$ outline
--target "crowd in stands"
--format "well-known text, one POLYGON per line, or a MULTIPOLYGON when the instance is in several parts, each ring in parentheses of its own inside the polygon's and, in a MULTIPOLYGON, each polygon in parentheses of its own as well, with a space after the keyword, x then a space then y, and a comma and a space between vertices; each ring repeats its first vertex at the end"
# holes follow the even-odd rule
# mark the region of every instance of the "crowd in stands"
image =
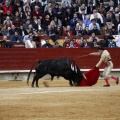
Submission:
MULTIPOLYGON (((0 0, 0 36, 3 36, 3 40, 5 47, 10 48, 14 42, 24 42, 26 48, 36 48, 41 47, 46 48, 50 47, 51 48, 63 48, 61 47, 70 48, 78 48, 82 47, 84 48, 93 47, 97 47, 100 45, 104 47, 120 47, 116 44, 115 37, 114 39, 113 35, 119 35, 120 33, 120 11, 119 0, 113 0, 115 1, 110 0, 109 5, 105 6, 103 0, 62 0, 61 3, 57 3, 56 0, 0 0), (53 40, 54 44, 53 46, 49 41, 49 39, 45 38, 45 42, 42 46, 39 42, 40 36, 48 36, 53 40), (58 40, 60 36, 65 36, 64 42, 63 46, 59 45, 59 44, 58 40), (100 40, 97 36, 99 35, 104 35, 104 40, 100 40), (78 40, 74 37, 71 39, 68 38, 71 36, 79 36, 78 40), (83 37, 87 35, 90 36, 88 40, 83 37), (8 35, 10 38, 10 40, 7 39, 8 35)), ((119 39, 116 39, 117 40, 119 41, 119 39)))

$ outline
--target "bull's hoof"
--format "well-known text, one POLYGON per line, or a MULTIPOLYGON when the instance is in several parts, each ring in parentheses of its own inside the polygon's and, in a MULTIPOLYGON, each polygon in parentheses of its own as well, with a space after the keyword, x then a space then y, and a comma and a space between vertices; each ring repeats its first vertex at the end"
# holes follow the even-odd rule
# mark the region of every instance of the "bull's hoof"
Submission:
POLYGON ((34 88, 34 85, 31 85, 32 88, 34 88))
POLYGON ((74 83, 74 86, 77 86, 75 87, 79 86, 78 83, 74 83))
POLYGON ((36 87, 39 88, 38 84, 36 87))
POLYGON ((70 84, 71 88, 73 85, 74 84, 70 84))

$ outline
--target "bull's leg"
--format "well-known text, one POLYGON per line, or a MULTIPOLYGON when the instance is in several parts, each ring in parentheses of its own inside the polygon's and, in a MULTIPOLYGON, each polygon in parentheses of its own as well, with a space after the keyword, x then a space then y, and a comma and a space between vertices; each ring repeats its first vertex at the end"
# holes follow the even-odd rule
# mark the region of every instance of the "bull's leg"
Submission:
POLYGON ((35 76, 34 76, 31 86, 32 87, 34 87, 35 80, 35 76))
POLYGON ((36 82, 36 87, 39 87, 38 82, 38 80, 44 76, 44 74, 36 74, 33 79, 32 84, 31 86, 34 87, 34 83, 36 82))
POLYGON ((73 86, 72 80, 69 80, 69 85, 72 86, 73 86))

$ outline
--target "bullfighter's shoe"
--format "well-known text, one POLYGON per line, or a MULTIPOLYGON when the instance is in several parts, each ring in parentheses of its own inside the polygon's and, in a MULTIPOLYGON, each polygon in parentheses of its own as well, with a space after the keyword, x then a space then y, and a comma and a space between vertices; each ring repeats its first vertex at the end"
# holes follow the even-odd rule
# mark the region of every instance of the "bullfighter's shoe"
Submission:
POLYGON ((108 85, 104 85, 103 87, 110 87, 109 83, 108 85))

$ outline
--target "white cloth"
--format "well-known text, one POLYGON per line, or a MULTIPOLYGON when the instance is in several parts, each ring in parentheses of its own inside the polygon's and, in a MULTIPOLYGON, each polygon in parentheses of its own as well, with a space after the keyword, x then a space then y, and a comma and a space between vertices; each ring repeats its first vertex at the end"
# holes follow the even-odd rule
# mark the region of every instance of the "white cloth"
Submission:
POLYGON ((116 46, 119 47, 120 47, 120 35, 113 35, 114 39, 115 37, 116 46))

